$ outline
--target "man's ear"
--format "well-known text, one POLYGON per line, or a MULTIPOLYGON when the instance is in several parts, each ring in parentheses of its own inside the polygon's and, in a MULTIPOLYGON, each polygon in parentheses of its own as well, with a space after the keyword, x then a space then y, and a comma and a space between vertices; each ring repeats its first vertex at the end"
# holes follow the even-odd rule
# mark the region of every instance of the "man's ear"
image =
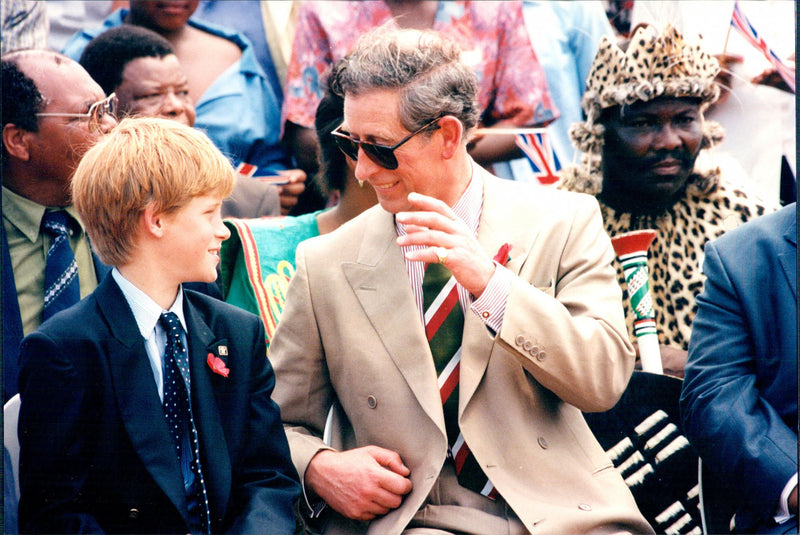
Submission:
POLYGON ((28 147, 30 131, 18 127, 12 123, 4 125, 2 133, 3 144, 8 154, 14 158, 26 162, 30 159, 30 155, 28 147))
POLYGON ((461 146, 463 142, 464 129, 462 123, 452 115, 447 115, 439 119, 438 124, 439 128, 439 132, 442 137, 443 144, 442 149, 442 158, 449 159, 453 157, 461 146))
POLYGON ((163 237, 164 229, 164 213, 156 209, 155 205, 151 202, 146 207, 141 216, 140 224, 145 235, 157 238, 163 237))

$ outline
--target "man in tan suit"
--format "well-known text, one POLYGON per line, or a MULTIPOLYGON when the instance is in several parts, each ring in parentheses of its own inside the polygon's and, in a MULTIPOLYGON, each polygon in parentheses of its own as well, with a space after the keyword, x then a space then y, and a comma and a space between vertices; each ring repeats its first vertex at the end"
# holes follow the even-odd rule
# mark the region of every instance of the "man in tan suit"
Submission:
POLYGON ((307 502, 325 533, 419 534, 570 533, 651 532, 623 481, 587 427, 580 411, 603 411, 613 406, 627 385, 635 358, 625 330, 620 292, 611 263, 613 253, 594 198, 500 180, 475 164, 467 154, 468 135, 478 122, 475 74, 460 63, 458 46, 434 33, 385 29, 366 35, 332 75, 345 98, 344 124, 333 132, 341 149, 356 161, 356 176, 376 189, 380 204, 332 233, 303 243, 297 252, 297 271, 288 292, 283 316, 269 353, 278 377, 274 397, 280 406, 294 461, 303 482, 307 502), (426 339, 427 276, 438 263, 450 270, 464 327, 456 335, 455 368, 439 369, 438 353, 426 339), (344 434, 335 450, 322 437, 331 404, 337 406, 344 434), (458 382, 451 398, 443 392, 452 378, 458 382))

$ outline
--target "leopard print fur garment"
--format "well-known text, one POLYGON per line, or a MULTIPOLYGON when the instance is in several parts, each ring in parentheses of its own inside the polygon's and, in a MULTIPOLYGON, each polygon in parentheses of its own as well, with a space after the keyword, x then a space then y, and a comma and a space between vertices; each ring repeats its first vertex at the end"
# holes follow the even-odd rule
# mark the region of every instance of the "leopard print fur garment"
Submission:
MULTIPOLYGON (((696 174, 680 199, 667 211, 658 215, 639 215, 617 212, 599 200, 605 228, 610 237, 634 230, 653 229, 657 234, 648 251, 648 265, 659 343, 686 350, 688 346, 692 321, 697 309, 695 299, 702 289, 704 280, 702 273, 703 251, 705 244, 747 221, 775 210, 778 207, 765 203, 750 191, 748 185, 728 182, 716 171, 712 173, 696 174), (701 182, 704 188, 696 187, 701 182)), ((623 294, 623 304, 630 337, 634 342, 633 327, 634 315, 627 295, 626 284, 621 264, 615 259, 614 264, 623 294)), ((558 187, 583 192, 594 189, 588 185, 591 181, 567 181, 558 187)))

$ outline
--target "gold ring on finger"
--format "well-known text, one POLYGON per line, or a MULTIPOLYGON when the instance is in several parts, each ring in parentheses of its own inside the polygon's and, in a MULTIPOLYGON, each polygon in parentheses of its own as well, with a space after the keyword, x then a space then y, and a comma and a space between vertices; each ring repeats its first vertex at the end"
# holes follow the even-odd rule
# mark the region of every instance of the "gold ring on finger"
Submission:
POLYGON ((445 265, 447 260, 448 250, 442 247, 436 247, 435 250, 436 256, 437 254, 438 261, 440 264, 445 265))

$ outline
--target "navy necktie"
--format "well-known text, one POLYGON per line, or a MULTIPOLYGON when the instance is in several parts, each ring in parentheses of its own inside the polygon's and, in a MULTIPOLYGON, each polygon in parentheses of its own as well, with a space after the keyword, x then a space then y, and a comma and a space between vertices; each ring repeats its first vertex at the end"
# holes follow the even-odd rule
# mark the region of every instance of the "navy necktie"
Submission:
POLYGON ((438 263, 428 264, 423 280, 423 303, 426 333, 438 377, 440 395, 444 410, 445 424, 451 456, 460 485, 483 495, 492 500, 496 499, 497 493, 468 447, 460 431, 458 421, 458 406, 461 347, 464 324, 464 318, 459 300, 456 280, 444 265, 438 263))
POLYGON ((209 524, 210 516, 207 493, 200 462, 198 433, 194 423, 191 405, 191 384, 188 354, 181 337, 183 328, 176 314, 167 311, 161 315, 160 322, 166 334, 166 345, 164 353, 164 380, 163 407, 169 430, 174 442, 183 477, 187 500, 192 533, 210 534, 209 524))
POLYGON ((42 321, 46 320, 56 313, 71 306, 80 300, 80 290, 77 264, 69 240, 70 231, 68 214, 62 210, 45 212, 41 225, 42 231, 49 235, 52 241, 46 256, 44 291, 44 301, 42 317, 42 321))

